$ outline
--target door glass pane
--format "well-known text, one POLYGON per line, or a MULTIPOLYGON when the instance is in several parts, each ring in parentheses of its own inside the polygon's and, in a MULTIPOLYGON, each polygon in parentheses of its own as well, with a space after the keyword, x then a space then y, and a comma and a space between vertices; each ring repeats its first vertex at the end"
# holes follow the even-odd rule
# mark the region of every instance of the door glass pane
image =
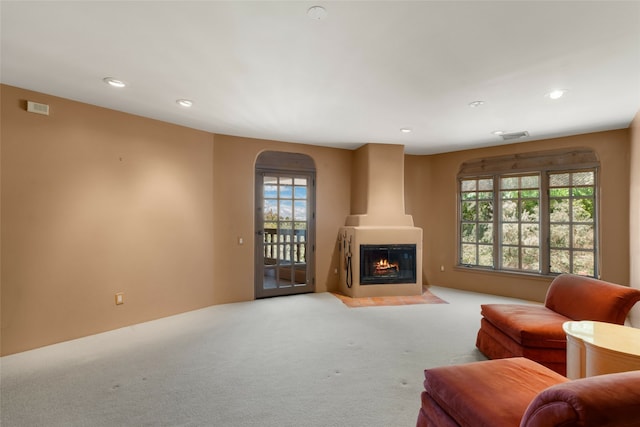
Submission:
POLYGON ((277 177, 264 177, 263 194, 264 198, 273 198, 277 197, 277 188, 278 190, 277 183, 277 177))
POLYGON ((294 258, 294 262, 297 264, 306 262, 306 229, 299 229, 294 231, 294 246, 293 250, 294 258))
MULTIPOLYGON (((278 211, 277 200, 271 199, 264 199, 263 206, 263 210, 264 220, 269 223, 268 227, 275 228, 276 226, 276 222, 278 218, 278 211)), ((264 227, 267 227, 266 223, 264 227)))
POLYGON ((292 198, 292 194, 293 188, 291 185, 280 185, 280 198, 292 198))
POLYGON ((303 221, 307 219, 307 203, 306 201, 302 201, 296 200, 294 203, 295 208, 294 213, 294 219, 297 220, 301 220, 303 221))
POLYGON ((279 219, 282 221, 287 221, 291 220, 293 216, 292 209, 292 201, 288 200, 280 200, 279 207, 280 210, 279 215, 279 219))
POLYGON ((310 216, 310 205, 308 184, 310 180, 304 177, 280 176, 273 176, 269 175, 263 177, 262 186, 263 199, 262 204, 262 255, 264 260, 263 265, 263 289, 276 291, 280 289, 290 289, 308 286, 307 279, 307 249, 308 240, 307 235, 310 216))

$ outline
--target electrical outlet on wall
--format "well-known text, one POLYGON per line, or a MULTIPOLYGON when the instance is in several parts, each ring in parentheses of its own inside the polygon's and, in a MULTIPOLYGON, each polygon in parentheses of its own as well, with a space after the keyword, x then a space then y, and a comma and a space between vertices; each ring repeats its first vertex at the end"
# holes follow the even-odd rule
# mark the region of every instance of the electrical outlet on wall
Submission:
POLYGON ((118 305, 122 305, 124 302, 124 294, 121 292, 115 294, 115 304, 118 305))

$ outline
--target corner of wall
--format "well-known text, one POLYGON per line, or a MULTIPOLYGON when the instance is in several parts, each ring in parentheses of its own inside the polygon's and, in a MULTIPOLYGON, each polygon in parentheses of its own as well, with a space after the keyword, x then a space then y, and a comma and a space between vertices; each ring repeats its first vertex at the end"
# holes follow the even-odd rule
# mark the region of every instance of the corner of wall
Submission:
MULTIPOLYGON (((629 195, 630 199, 629 214, 629 233, 630 237, 629 241, 630 265, 630 286, 634 288, 640 289, 640 112, 639 110, 630 126, 630 176, 629 195)), ((635 327, 640 327, 640 302, 631 310, 630 317, 631 325, 635 327)))

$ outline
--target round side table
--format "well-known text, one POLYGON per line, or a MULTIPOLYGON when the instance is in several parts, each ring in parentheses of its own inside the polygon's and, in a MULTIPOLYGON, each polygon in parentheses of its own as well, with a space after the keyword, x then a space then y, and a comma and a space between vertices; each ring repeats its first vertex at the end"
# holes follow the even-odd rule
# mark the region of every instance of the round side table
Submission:
POLYGON ((563 328, 567 336, 567 378, 574 379, 618 372, 634 370, 640 370, 640 329, 614 324, 592 321, 571 321, 563 323, 563 328))

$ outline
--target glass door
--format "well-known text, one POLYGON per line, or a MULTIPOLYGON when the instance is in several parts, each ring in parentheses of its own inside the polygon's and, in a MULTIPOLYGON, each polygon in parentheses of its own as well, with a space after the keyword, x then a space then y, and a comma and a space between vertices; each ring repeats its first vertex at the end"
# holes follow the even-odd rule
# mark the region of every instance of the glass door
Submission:
POLYGON ((314 194, 314 175, 310 173, 298 173, 256 170, 256 179, 256 293, 257 298, 292 294, 315 291, 312 265, 314 246, 313 242, 314 194))

